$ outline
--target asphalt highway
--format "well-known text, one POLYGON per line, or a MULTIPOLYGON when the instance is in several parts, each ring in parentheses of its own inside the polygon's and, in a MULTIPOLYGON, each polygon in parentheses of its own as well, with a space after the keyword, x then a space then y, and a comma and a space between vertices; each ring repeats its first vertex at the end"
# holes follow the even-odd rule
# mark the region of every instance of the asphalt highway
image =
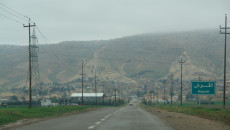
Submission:
POLYGON ((173 130, 155 116, 149 113, 138 107, 132 106, 126 106, 128 107, 116 108, 101 108, 96 110, 83 113, 65 117, 52 119, 43 121, 18 128, 15 130, 173 130))

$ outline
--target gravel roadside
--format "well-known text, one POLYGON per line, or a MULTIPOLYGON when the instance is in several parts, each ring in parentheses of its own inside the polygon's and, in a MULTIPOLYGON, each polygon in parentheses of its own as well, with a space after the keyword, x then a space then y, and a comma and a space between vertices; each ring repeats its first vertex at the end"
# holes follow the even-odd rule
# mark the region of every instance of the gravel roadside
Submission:
POLYGON ((201 118, 202 117, 193 116, 181 113, 172 112, 168 112, 168 111, 155 108, 143 108, 147 111, 157 116, 162 120, 166 122, 168 125, 177 130, 230 130, 230 126, 227 125, 217 121, 201 118))

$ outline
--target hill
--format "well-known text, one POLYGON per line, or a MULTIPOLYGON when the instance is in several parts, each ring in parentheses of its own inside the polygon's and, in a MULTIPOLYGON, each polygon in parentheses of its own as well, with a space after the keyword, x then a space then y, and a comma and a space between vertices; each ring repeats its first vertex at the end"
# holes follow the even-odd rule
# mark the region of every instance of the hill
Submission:
MULTIPOLYGON (((218 31, 212 30, 206 30, 204 31, 199 31, 175 33, 155 34, 146 34, 131 36, 108 40, 94 41, 65 41, 57 44, 41 45, 39 47, 39 64, 41 79, 43 83, 51 83, 55 82, 60 83, 66 83, 80 79, 81 65, 82 60, 84 60, 84 69, 87 76, 85 77, 93 77, 95 69, 97 71, 98 77, 102 80, 114 81, 124 83, 135 83, 146 80, 167 78, 173 72, 176 78, 179 78, 180 74, 180 66, 178 62, 181 57, 187 62, 183 65, 184 71, 184 80, 191 80, 201 76, 208 78, 219 78, 223 73, 224 37, 220 35, 218 31)), ((11 88, 21 87, 26 85, 28 74, 28 47, 22 46, 0 45, 0 92, 6 92, 11 88)))

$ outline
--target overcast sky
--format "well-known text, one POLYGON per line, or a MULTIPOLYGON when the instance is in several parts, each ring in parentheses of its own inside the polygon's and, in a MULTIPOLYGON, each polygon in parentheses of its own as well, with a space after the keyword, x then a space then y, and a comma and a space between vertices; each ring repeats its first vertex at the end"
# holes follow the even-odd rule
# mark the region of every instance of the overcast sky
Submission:
MULTIPOLYGON (((68 41, 75 40, 103 40, 138 34, 149 33, 185 31, 207 29, 218 29, 220 25, 224 25, 224 15, 228 14, 230 20, 230 0, 0 0, 1 3, 14 10, 31 18, 36 24, 40 30, 47 38, 51 43, 55 43, 68 40, 68 41)), ((26 45, 28 41, 28 32, 27 28, 23 28, 23 25, 15 22, 4 17, 5 16, 9 17, 23 23, 28 24, 28 23, 5 11, 7 10, 16 15, 18 15, 1 5, 0 6, 0 44, 26 45)), ((44 44, 44 40, 38 35, 40 44, 44 44)), ((230 27, 230 22, 228 22, 228 23, 230 27)))

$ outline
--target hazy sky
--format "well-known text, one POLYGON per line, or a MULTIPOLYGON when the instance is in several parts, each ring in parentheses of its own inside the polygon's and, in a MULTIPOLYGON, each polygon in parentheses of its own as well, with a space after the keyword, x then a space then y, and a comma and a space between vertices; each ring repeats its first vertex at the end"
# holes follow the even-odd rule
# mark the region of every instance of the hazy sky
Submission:
MULTIPOLYGON (((166 32, 185 31, 205 29, 218 29, 220 25, 224 25, 224 15, 228 14, 230 20, 230 0, 0 0, 1 3, 12 9, 30 17, 51 43, 54 43, 69 40, 96 40, 109 39, 126 36, 137 34, 148 33, 166 32)), ((23 27, 23 25, 7 19, 4 16, 12 18, 22 23, 29 24, 4 10, 8 9, 1 5, 0 6, 0 44, 13 44, 20 45, 27 44, 28 40, 28 29, 23 27)), ((38 35, 40 43, 38 44, 43 44, 44 40, 38 35)), ((228 22, 228 23, 230 27, 230 22, 228 22)))

